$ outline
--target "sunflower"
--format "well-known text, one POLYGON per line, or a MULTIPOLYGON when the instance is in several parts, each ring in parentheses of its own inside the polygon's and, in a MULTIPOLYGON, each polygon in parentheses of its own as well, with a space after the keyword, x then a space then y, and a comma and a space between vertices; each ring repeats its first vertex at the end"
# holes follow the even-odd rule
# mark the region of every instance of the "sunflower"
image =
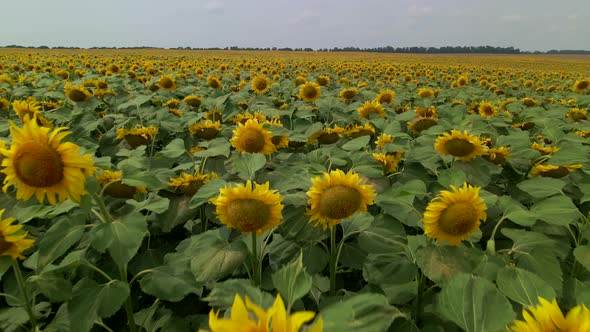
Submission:
POLYGON ((434 90, 427 88, 421 88, 417 90, 417 95, 422 98, 431 98, 435 97, 435 93, 434 90))
POLYGON ((389 144, 393 143, 393 138, 391 135, 383 133, 384 134, 381 134, 375 142, 376 146, 381 150, 383 150, 387 144, 389 144))
POLYGON ((578 130, 574 133, 580 136, 585 138, 590 137, 590 131, 586 130, 582 131, 578 130))
POLYGON ((123 198, 128 199, 133 197, 137 193, 145 193, 147 188, 140 186, 130 186, 121 182, 123 178, 123 173, 120 171, 116 171, 104 170, 101 174, 97 175, 96 178, 98 182, 104 189, 104 193, 112 197, 117 198, 123 198))
POLYGON ((559 151, 559 147, 549 146, 545 146, 535 142, 533 142, 531 146, 531 148, 535 150, 540 152, 543 155, 548 155, 553 154, 559 151))
POLYGON ((560 308, 555 299, 551 302, 541 297, 537 297, 540 303, 535 306, 530 306, 522 311, 524 321, 520 320, 515 320, 512 325, 508 327, 508 330, 514 332, 537 332, 535 331, 548 332, 566 331, 575 332, 590 331, 590 310, 584 305, 578 305, 574 307, 564 316, 560 308))
MULTIPOLYGON (((231 314, 229 318, 219 318, 219 313, 212 309, 209 314, 209 327, 212 332, 241 331, 266 331, 295 332, 299 332, 305 323, 313 319, 316 313, 309 311, 296 312, 291 314, 287 312, 283 301, 279 293, 272 307, 267 310, 265 310, 255 304, 246 296, 244 302, 240 296, 236 293, 231 310, 231 314)), ((323 329, 323 321, 320 316, 313 325, 306 329, 307 332, 321 332, 323 329)))
POLYGON ((266 76, 256 75, 252 80, 251 87, 255 94, 259 95, 264 94, 270 89, 270 81, 266 76))
POLYGON ((94 172, 93 158, 90 154, 80 155, 79 146, 70 142, 60 143, 69 133, 65 127, 58 128, 49 133, 50 129, 38 126, 37 121, 33 120, 24 123, 22 128, 17 127, 14 123, 10 121, 10 130, 12 141, 10 150, 6 149, 0 149, 0 153, 4 156, 1 166, 5 167, 1 170, 6 176, 3 189, 5 193, 12 184, 17 187, 16 198, 22 200, 28 200, 34 195, 41 204, 46 196, 50 204, 54 205, 69 199, 79 201, 81 196, 86 194, 85 185, 86 177, 91 176, 94 172))
POLYGON ((507 147, 501 147, 499 148, 489 148, 483 156, 483 158, 495 164, 504 164, 510 155, 510 153, 507 147))
POLYGON ((385 114, 383 106, 376 100, 372 101, 367 101, 359 108, 357 110, 358 113, 361 118, 368 119, 371 115, 372 114, 376 114, 380 117, 385 117, 385 114))
POLYGON ((466 85, 468 81, 468 78, 465 76, 460 76, 457 80, 456 82, 458 87, 462 87, 466 85))
POLYGON ((423 107, 416 107, 414 110, 414 111, 417 115, 421 117, 432 118, 436 118, 438 115, 435 107, 433 106, 431 106, 427 108, 423 107))
POLYGON ((498 111, 490 102, 486 101, 483 101, 479 103, 478 111, 479 115, 483 118, 491 118, 497 115, 498 111))
POLYGON ((577 93, 582 93, 590 87, 590 79, 586 78, 588 79, 577 80, 574 84, 572 88, 572 90, 576 92, 577 93))
POLYGON ((172 90, 176 89, 177 86, 174 79, 171 75, 164 75, 159 78, 157 85, 159 88, 167 90, 172 90))
POLYGON ((149 140, 154 138, 158 134, 159 130, 157 127, 150 126, 148 127, 135 127, 130 129, 126 129, 122 128, 117 129, 117 139, 124 139, 131 147, 135 148, 139 146, 147 144, 149 140))
POLYGON ((236 115, 233 119, 234 124, 240 124, 238 123, 245 124, 248 120, 252 119, 256 119, 259 123, 266 123, 267 121, 267 117, 263 114, 259 112, 252 113, 248 112, 244 112, 246 113, 241 113, 236 115))
POLYGON ((34 240, 25 238, 27 237, 27 232, 23 232, 22 229, 23 225, 19 224, 11 225, 15 218, 10 218, 2 219, 2 216, 6 209, 2 209, 0 212, 0 256, 10 256, 14 259, 25 259, 26 257, 22 255, 23 252, 33 246, 34 240))
POLYGON ((539 104, 539 103, 536 99, 528 97, 525 97, 520 100, 525 106, 529 107, 538 106, 539 104))
POLYGON ((32 98, 29 98, 25 100, 17 100, 11 103, 14 110, 21 120, 23 122, 34 117, 39 114, 41 107, 37 101, 32 98))
POLYGON ((179 118, 183 117, 183 112, 178 109, 172 108, 174 109, 169 109, 168 112, 179 118))
POLYGON ((362 136, 373 136, 375 133, 375 128, 369 123, 364 124, 366 125, 355 125, 357 124, 349 125, 346 129, 346 130, 345 134, 352 138, 354 138, 362 136))
POLYGON ((170 108, 177 108, 179 104, 180 103, 178 99, 174 98, 167 101, 166 101, 164 105, 170 108))
POLYGON ((571 110, 566 114, 566 118, 568 118, 576 122, 578 122, 582 120, 587 120, 587 110, 581 109, 574 107, 569 109, 571 110))
POLYGON ((338 126, 332 128, 327 128, 320 130, 316 132, 310 136, 307 142, 309 144, 316 140, 317 140, 319 144, 332 144, 338 141, 342 134, 346 133, 346 129, 338 126))
POLYGON ((293 84, 296 88, 298 86, 306 83, 306 78, 302 76, 297 76, 294 81, 293 84))
POLYGON ((437 152, 443 155, 450 155, 460 160, 470 160, 482 155, 487 151, 483 144, 477 136, 469 134, 465 131, 462 133, 457 130, 451 130, 451 133, 446 133, 436 139, 434 146, 437 152))
POLYGON ((582 168, 582 164, 566 165, 543 165, 539 164, 534 166, 530 172, 532 176, 559 178, 566 176, 571 173, 577 170, 582 168))
POLYGON ((372 153, 373 158, 383 166, 385 174, 390 174, 394 173, 397 169, 398 165, 401 160, 403 156, 403 152, 395 152, 391 153, 372 153))
POLYGON ((315 102, 321 95, 321 90, 320 85, 314 82, 309 82, 309 81, 301 85, 300 92, 300 97, 304 100, 310 102, 315 102))
POLYGON ((176 192, 179 192, 183 194, 188 196, 192 196, 205 184, 209 182, 209 181, 218 177, 216 173, 212 173, 202 174, 198 172, 191 174, 186 173, 182 172, 179 177, 174 178, 170 178, 169 183, 169 187, 176 192))
POLYGON ((479 228, 480 222, 484 222, 487 216, 486 212, 487 208, 486 204, 479 195, 480 187, 473 187, 464 183, 462 189, 451 185, 452 191, 443 190, 427 205, 423 219, 425 235, 438 241, 446 241, 451 245, 460 245, 462 241, 468 238, 479 228))
POLYGON ((353 99, 358 93, 358 89, 354 88, 345 88, 340 91, 339 96, 342 100, 349 101, 353 99))
POLYGON ((210 75, 209 77, 208 75, 207 82, 208 86, 214 89, 217 89, 222 88, 222 84, 220 79, 216 76, 214 75, 210 75))
POLYGON ((193 135, 205 140, 210 140, 217 136, 217 135, 221 130, 221 123, 217 121, 205 120, 196 123, 189 126, 189 132, 193 135))
POLYGON ((199 107, 203 100, 203 98, 193 95, 188 95, 190 96, 186 96, 183 100, 183 102, 192 107, 199 107))
POLYGON ((263 127, 256 119, 250 119, 244 124, 239 123, 237 128, 233 132, 233 137, 230 141, 233 147, 239 152, 270 154, 275 151, 275 146, 272 142, 272 133, 265 129, 263 127))
POLYGON ((236 187, 228 187, 220 189, 219 197, 210 200, 216 207, 216 213, 220 221, 229 228, 235 228, 244 233, 249 233, 255 231, 259 234, 274 227, 279 225, 282 219, 282 211, 283 207, 281 195, 275 190, 269 190, 269 182, 262 184, 254 183, 254 188, 251 181, 247 181, 246 185, 239 185, 236 187))
POLYGON ((1 98, 0 96, 0 110, 7 111, 9 108, 11 104, 10 103, 6 98, 1 98))
POLYGON ((381 104, 387 103, 385 104, 391 104, 394 102, 395 98, 396 95, 394 91, 390 90, 382 90, 384 91, 380 91, 380 92, 375 99, 377 99, 375 100, 381 104))
POLYGON ((329 77, 325 75, 320 75, 316 78, 316 82, 321 86, 328 86, 330 82, 330 77, 329 77))
POLYGON ((374 204, 374 199, 376 195, 375 189, 371 185, 363 184, 359 175, 350 171, 346 174, 341 170, 335 170, 317 177, 312 178, 312 186, 307 193, 309 197, 308 204, 311 207, 306 211, 306 215, 309 216, 309 223, 315 222, 317 226, 321 226, 325 229, 335 227, 341 220, 349 217, 358 211, 362 212, 367 211, 367 206, 374 204))
POLYGON ((64 91, 67 97, 72 101, 77 103, 78 102, 83 102, 89 100, 93 95, 82 86, 75 86, 68 83, 64 86, 64 91))

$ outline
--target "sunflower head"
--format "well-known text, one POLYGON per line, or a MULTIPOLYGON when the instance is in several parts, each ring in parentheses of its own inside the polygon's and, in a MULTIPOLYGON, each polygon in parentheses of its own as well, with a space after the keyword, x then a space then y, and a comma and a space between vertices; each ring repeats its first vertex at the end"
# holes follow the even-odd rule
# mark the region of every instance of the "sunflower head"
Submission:
POLYGON ((443 190, 429 203, 425 210, 423 219, 425 235, 440 242, 446 241, 451 245, 460 245, 462 241, 470 237, 479 227, 480 223, 485 221, 487 216, 486 212, 487 208, 486 204, 479 195, 480 187, 473 187, 464 183, 463 187, 457 187, 451 186, 452 191, 443 190))
POLYGON ((577 170, 582 168, 582 164, 566 165, 543 165, 539 164, 534 166, 530 172, 532 176, 559 178, 564 177, 573 172, 577 170))
POLYGON ((555 153, 559 151, 559 147, 553 146, 548 146, 542 145, 536 142, 533 142, 531 146, 531 148, 535 150, 540 152, 543 155, 550 155, 555 153))
POLYGON ((177 108, 179 104, 180 103, 178 99, 174 98, 172 98, 165 102, 165 106, 169 107, 170 108, 177 108))
POLYGON ((423 117, 432 118, 436 118, 437 116, 437 112, 435 107, 433 106, 431 106, 427 108, 423 107, 416 107, 414 110, 414 111, 418 116, 423 117))
POLYGON ((373 153, 373 158, 382 165, 385 174, 390 174, 395 173, 397 169, 400 162, 403 156, 403 152, 394 152, 392 153, 373 153))
POLYGON ((587 120, 587 110, 576 108, 578 107, 574 107, 569 109, 571 110, 566 114, 566 118, 568 118, 574 121, 574 122, 578 122, 582 120, 587 120))
POLYGON ((507 147, 501 147, 499 148, 489 148, 483 156, 483 158, 495 164, 501 165, 506 163, 506 162, 510 155, 510 153, 507 147))
POLYGON ((6 98, 1 98, 0 96, 0 110, 7 111, 9 108, 11 104, 10 103, 6 98))
POLYGON ((574 84, 572 88, 572 90, 576 92, 577 93, 584 93, 589 87, 590 89, 590 79, 588 78, 585 79, 577 80, 574 84))
POLYGON ((339 96, 342 100, 349 101, 353 99, 358 93, 358 89, 354 88, 345 88, 340 91, 339 96))
POLYGON ((256 119, 250 119, 244 124, 239 123, 237 128, 233 132, 233 137, 230 141, 233 147, 239 152, 270 154, 275 151, 275 146, 272 142, 272 133, 264 128, 256 119))
POLYGON ((17 100, 12 103, 13 110, 14 110, 23 123, 27 119, 31 119, 35 117, 40 112, 41 106, 37 101, 32 98, 29 98, 25 100, 17 100))
POLYGON ((117 139, 124 139, 132 148, 136 148, 142 145, 146 145, 150 139, 152 139, 158 134, 159 130, 157 127, 150 126, 148 127, 135 127, 130 129, 126 129, 122 128, 117 129, 117 139))
POLYGON ((302 76, 297 76, 292 84, 296 87, 305 83, 306 83, 306 78, 302 76))
POLYGON ((422 98, 431 98, 435 97, 435 91, 431 89, 427 88, 419 88, 417 92, 418 96, 422 98))
POLYGON ((176 192, 180 193, 187 196, 192 196, 205 184, 209 182, 209 181, 218 177, 216 173, 212 173, 202 174, 198 172, 191 174, 186 173, 182 172, 179 177, 174 178, 170 178, 169 183, 169 187, 176 192))
POLYGON ((217 121, 204 120, 197 123, 193 124, 189 126, 189 132, 193 135, 199 138, 206 140, 210 140, 217 136, 217 135, 221 130, 221 123, 217 121))
POLYGON ((451 133, 446 133, 436 139, 434 146, 437 152, 442 155, 450 155, 460 160, 471 160, 486 153, 486 149, 483 143, 477 136, 469 134, 465 131, 462 133, 456 130, 451 130, 451 133))
POLYGON ((306 101, 311 102, 315 102, 321 95, 321 89, 319 84, 314 82, 309 82, 309 81, 301 85, 300 90, 300 98, 306 101))
POLYGON ((355 124, 351 125, 346 128, 346 133, 349 137, 354 138, 362 136, 373 136, 375 133, 375 128, 369 123, 364 124, 366 125, 359 125, 355 124))
POLYGON ((170 75, 164 75, 159 78, 157 85, 160 89, 170 90, 174 90, 177 86, 174 78, 170 75))
POLYGON ((428 117, 418 117, 412 121, 408 123, 408 126, 412 133, 417 134, 418 134, 422 131, 426 130, 429 128, 438 124, 438 120, 436 118, 428 117))
POLYGON ((281 212, 283 208, 282 199, 281 195, 275 190, 269 190, 269 182, 262 184, 258 184, 247 181, 246 185, 239 185, 235 187, 228 187, 220 189, 220 195, 210 201, 216 206, 216 213, 220 221, 229 228, 235 228, 244 233, 256 232, 260 234, 280 224, 282 217, 281 212))
POLYGON ((387 144, 389 144, 393 143, 393 138, 391 135, 383 133, 384 134, 381 134, 375 142, 376 146, 381 150, 383 150, 387 144))
POLYGON ((25 238, 27 237, 27 231, 22 231, 23 225, 19 224, 11 225, 15 218, 10 218, 2 219, 2 216, 6 209, 2 209, 0 212, 0 256, 10 256, 14 259, 26 259, 22 254, 23 252, 33 246, 34 240, 25 238))
POLYGON ((203 98, 193 95, 189 95, 183 99, 183 102, 192 107, 199 107, 203 100, 203 98))
POLYGON ((220 79, 216 76, 214 75, 212 75, 207 78, 207 82, 208 86, 214 89, 218 89, 222 88, 222 83, 220 79))
POLYGON ((330 82, 330 77, 329 77, 325 75, 320 75, 316 78, 316 82, 321 86, 328 86, 330 82))
POLYGON ((319 144, 332 144, 337 142, 344 133, 346 133, 346 129, 338 126, 332 128, 328 128, 320 130, 310 136, 307 143, 310 144, 317 140, 319 144))
POLYGON ((351 216, 358 211, 362 212, 367 211, 367 206, 374 204, 374 199, 376 195, 375 189, 370 185, 364 184, 359 175, 352 172, 345 173, 341 170, 335 170, 312 179, 312 186, 307 193, 309 198, 308 203, 309 207, 305 214, 309 216, 309 222, 321 226, 325 229, 335 227, 341 220, 351 216))
POLYGON ((238 123, 245 124, 248 120, 252 119, 256 119, 259 123, 266 123, 267 121, 267 117, 263 114, 259 112, 249 113, 251 112, 247 112, 243 113, 240 113, 236 115, 233 119, 234 124, 240 124, 238 123))
POLYGON ((369 119, 372 114, 375 114, 380 117, 385 117, 385 112, 383 106, 376 100, 372 101, 366 101, 361 107, 357 109, 357 111, 360 117, 365 119, 369 119))
POLYGON ((104 170, 101 174, 97 175, 96 178, 98 182, 104 189, 104 193, 112 197, 117 198, 121 198, 128 199, 132 198, 137 193, 146 193, 146 187, 140 187, 130 186, 121 182, 123 178, 123 173, 120 171, 116 171, 104 170))
POLYGON ((498 112, 497 108, 487 101, 484 101, 479 103, 478 110, 479 115, 483 118, 491 118, 495 116, 498 112))
POLYGON ((266 93, 270 88, 270 81, 266 76, 256 75, 252 80, 251 87, 255 94, 260 95, 266 93))
POLYGON ((535 306, 530 306, 522 311, 524 321, 520 320, 515 320, 512 325, 508 327, 508 331, 515 332, 543 331, 587 331, 590 327, 590 310, 584 305, 578 305, 572 308, 565 317, 555 299, 551 302, 538 296, 539 304, 535 306))
POLYGON ((50 204, 54 205, 67 199, 78 201, 82 195, 86 194, 84 185, 87 177, 94 173, 94 166, 91 154, 80 155, 78 146, 70 142, 61 142, 69 133, 65 127, 55 129, 50 134, 50 129, 38 125, 36 119, 25 122, 22 128, 17 127, 14 123, 10 121, 10 130, 12 141, 10 149, 0 148, 0 154, 4 156, 1 163, 3 167, 0 171, 6 175, 3 189, 5 193, 9 187, 13 185, 17 187, 16 199, 27 200, 34 195, 41 204, 46 196, 50 204))
POLYGON ((377 95, 376 100, 378 102, 381 104, 391 104, 394 102, 396 93, 392 90, 383 90, 377 95))
POLYGON ((64 86, 64 91, 67 97, 72 101, 77 103, 78 102, 83 102, 89 100, 92 96, 93 95, 82 86, 75 86, 68 83, 64 86))

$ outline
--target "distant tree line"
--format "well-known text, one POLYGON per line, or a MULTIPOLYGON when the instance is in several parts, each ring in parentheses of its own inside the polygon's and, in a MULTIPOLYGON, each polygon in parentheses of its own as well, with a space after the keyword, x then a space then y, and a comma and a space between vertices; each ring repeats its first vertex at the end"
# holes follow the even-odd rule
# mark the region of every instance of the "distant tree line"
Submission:
MULTIPOLYGON (((322 48, 315 50, 312 48, 295 48, 283 47, 285 48, 270 47, 262 48, 230 46, 223 48, 219 47, 199 48, 186 46, 186 47, 169 48, 179 50, 218 50, 251 51, 279 51, 330 52, 359 52, 382 53, 432 54, 590 54, 590 50, 550 50, 546 52, 536 51, 532 52, 528 51, 523 51, 518 48, 511 47, 481 46, 454 46, 432 47, 396 47, 390 46, 369 48, 349 47, 344 47, 322 48)), ((43 49, 82 49, 79 47, 69 47, 63 46, 49 47, 44 45, 36 47, 32 46, 8 45, 0 48, 20 48, 43 49)), ((144 46, 137 46, 133 47, 91 47, 88 49, 163 49, 158 47, 144 46)))

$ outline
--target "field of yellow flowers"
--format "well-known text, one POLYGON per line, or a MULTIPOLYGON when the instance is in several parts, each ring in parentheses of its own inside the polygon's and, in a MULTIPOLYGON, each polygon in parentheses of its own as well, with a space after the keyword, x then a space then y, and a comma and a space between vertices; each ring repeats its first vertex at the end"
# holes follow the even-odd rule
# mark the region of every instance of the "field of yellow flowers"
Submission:
POLYGON ((6 50, 0 50, 0 283, 0 331, 119 331, 338 331, 590 331, 590 160, 590 56, 399 55, 332 53, 136 50, 6 50))

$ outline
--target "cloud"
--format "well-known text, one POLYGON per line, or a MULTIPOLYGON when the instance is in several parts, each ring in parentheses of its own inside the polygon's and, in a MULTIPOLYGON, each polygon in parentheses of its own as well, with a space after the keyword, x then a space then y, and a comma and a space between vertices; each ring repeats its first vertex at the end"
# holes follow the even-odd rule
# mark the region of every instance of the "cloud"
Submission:
POLYGON ((419 16, 428 15, 432 13, 432 7, 428 6, 419 6, 415 4, 414 4, 408 8, 407 11, 409 15, 414 16, 419 16))
POLYGON ((290 18, 286 21, 290 24, 298 25, 299 24, 308 24, 306 25, 317 23, 320 21, 320 15, 311 11, 307 10, 304 10, 304 11, 296 16, 290 18))
POLYGON ((509 15, 504 15, 499 17, 500 21, 507 22, 522 22, 528 20, 528 17, 520 15, 521 14, 513 14, 509 15))
POLYGON ((223 4, 219 1, 213 0, 215 1, 210 1, 206 3, 205 2, 204 9, 210 14, 219 15, 224 13, 224 8, 223 4))

